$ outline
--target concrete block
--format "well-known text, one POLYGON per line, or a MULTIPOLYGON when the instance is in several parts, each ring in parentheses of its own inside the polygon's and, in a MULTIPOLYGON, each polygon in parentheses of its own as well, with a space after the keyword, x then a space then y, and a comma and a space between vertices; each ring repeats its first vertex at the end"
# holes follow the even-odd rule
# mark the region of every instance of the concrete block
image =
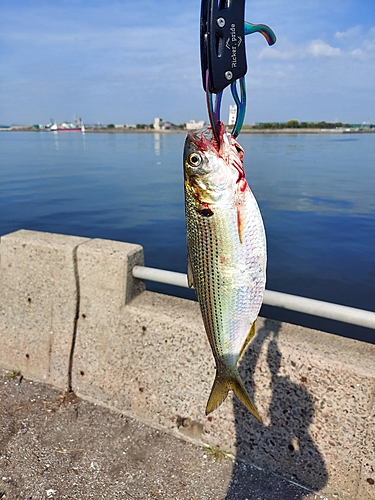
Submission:
POLYGON ((88 239, 78 237, 24 230, 20 230, 1 237, 0 320, 0 336, 1 340, 0 365, 8 369, 21 371, 24 376, 37 380, 46 382, 60 388, 67 388, 68 381, 69 361, 73 335, 77 303, 75 261, 74 253, 76 248, 88 239))
POLYGON ((77 257, 80 288, 80 304, 81 312, 87 315, 90 310, 91 319, 96 319, 101 324, 107 325, 107 320, 111 321, 112 314, 118 314, 125 304, 145 289, 143 282, 132 277, 132 268, 136 265, 144 265, 143 248, 139 245, 103 239, 91 239, 78 248, 77 257))
POLYGON ((197 303, 152 293, 144 292, 124 307, 115 328, 108 326, 100 331, 82 324, 90 325, 90 318, 80 319, 77 332, 73 378, 73 386, 76 393, 99 400, 122 411, 127 410, 140 417, 170 428, 176 427, 176 416, 190 417, 194 420, 204 415, 205 397, 209 390, 213 375, 214 365, 206 339, 202 332, 202 323, 197 303))
POLYGON ((97 401, 182 436, 201 441, 231 452, 246 461, 283 476, 321 494, 334 495, 341 499, 372 498, 357 495, 361 485, 371 487, 363 470, 372 456, 367 440, 375 431, 370 416, 375 377, 375 346, 292 325, 279 323, 259 318, 257 322, 258 335, 241 358, 240 369, 245 383, 263 418, 263 424, 259 424, 235 398, 229 397, 219 409, 207 417, 203 414, 214 377, 214 362, 205 334, 197 302, 145 292, 125 306, 116 329, 109 328, 107 338, 95 336, 87 329, 77 336, 73 381, 74 390, 82 397, 97 401))
POLYGON ((113 377, 114 372, 107 363, 110 357, 116 358, 124 347, 125 339, 121 337, 121 330, 122 312, 126 303, 139 293, 144 290, 143 282, 132 277, 131 271, 134 265, 144 265, 143 248, 137 245, 107 240, 95 239, 79 247, 77 257, 80 286, 80 313, 77 325, 77 329, 72 377, 74 390, 79 389, 79 383, 88 380, 92 377, 96 377, 97 397, 100 401, 104 396, 100 388, 104 385, 108 385, 113 377))

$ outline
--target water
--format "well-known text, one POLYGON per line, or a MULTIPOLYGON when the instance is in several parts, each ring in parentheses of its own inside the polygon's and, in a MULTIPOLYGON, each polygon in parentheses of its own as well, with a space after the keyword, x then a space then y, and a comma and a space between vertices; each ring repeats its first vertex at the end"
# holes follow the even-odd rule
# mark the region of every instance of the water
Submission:
MULTIPOLYGON (((182 175, 182 152, 185 136, 180 134, 105 134, 2 132, 0 136, 0 234, 5 234, 21 228, 139 243, 144 246, 146 265, 182 272, 186 271, 186 251, 182 175)), ((375 311, 375 160, 375 134, 258 135, 242 134, 239 139, 245 150, 245 168, 248 180, 262 211, 268 239, 268 264, 267 289, 279 291, 375 311)), ((261 313, 268 317, 297 323, 375 343, 375 331, 264 306, 261 313)), ((193 291, 148 282, 148 289, 194 299, 193 291)))

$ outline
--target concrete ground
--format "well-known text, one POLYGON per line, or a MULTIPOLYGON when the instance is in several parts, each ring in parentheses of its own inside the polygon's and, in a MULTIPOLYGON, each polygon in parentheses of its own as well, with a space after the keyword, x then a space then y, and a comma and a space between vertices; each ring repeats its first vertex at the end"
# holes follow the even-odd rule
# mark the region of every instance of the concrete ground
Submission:
POLYGON ((15 373, 8 373, 0 368, 0 500, 11 500, 72 499, 76 500, 97 499, 140 499, 259 500, 285 500, 320 499, 324 497, 245 464, 237 462, 219 450, 204 448, 165 433, 126 416, 77 398, 73 393, 62 393, 49 386, 27 380, 15 373))

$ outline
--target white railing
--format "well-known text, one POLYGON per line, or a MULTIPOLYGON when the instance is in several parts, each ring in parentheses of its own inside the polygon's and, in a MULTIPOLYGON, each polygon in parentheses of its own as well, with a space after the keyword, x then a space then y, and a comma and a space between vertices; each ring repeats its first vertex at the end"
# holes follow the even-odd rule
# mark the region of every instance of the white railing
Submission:
MULTIPOLYGON (((263 304, 277 307, 330 319, 369 328, 375 329, 375 312, 363 310, 341 305, 279 292, 266 290, 264 296, 263 304)), ((134 277, 139 279, 152 281, 182 287, 188 288, 187 279, 186 274, 169 271, 141 266, 135 266, 132 271, 134 277)))

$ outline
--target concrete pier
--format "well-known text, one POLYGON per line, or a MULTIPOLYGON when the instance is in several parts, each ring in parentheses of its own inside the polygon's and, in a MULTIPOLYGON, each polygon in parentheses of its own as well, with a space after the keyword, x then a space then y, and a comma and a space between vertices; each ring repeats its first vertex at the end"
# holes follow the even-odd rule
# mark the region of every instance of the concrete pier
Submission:
POLYGON ((131 270, 134 265, 143 265, 143 250, 139 245, 21 230, 1 237, 0 312, 0 367, 22 373, 25 377, 66 390, 72 390, 82 399, 108 407, 168 433, 232 453, 239 459, 330 498, 368 500, 375 498, 375 346, 314 330, 261 318, 257 322, 257 335, 240 360, 240 373, 264 421, 261 425, 233 398, 229 397, 221 407, 208 417, 203 414, 214 377, 214 360, 207 341, 197 302, 146 292, 143 283, 132 277, 131 270))

